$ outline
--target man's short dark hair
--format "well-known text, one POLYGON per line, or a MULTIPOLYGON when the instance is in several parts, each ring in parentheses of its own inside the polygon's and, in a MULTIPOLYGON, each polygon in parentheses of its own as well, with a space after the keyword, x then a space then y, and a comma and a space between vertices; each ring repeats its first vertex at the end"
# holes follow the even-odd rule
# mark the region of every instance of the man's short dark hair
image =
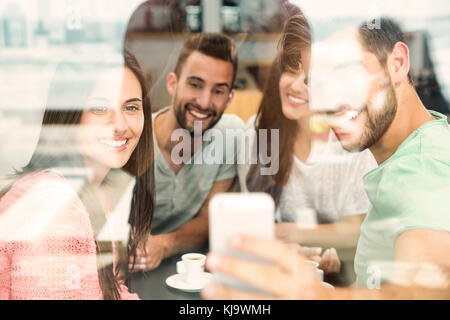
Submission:
MULTIPOLYGON (((385 17, 374 18, 377 23, 373 24, 366 22, 362 23, 359 27, 359 34, 360 34, 364 45, 367 50, 375 55, 382 66, 386 66, 388 56, 392 51, 397 42, 405 42, 403 33, 400 27, 392 18, 385 17)), ((412 78, 409 71, 408 73, 408 78, 410 83, 412 84, 412 78)))
POLYGON ((185 41, 178 58, 174 72, 179 77, 182 69, 189 56, 195 51, 197 51, 208 56, 228 62, 230 62, 233 66, 233 76, 231 86, 232 88, 236 77, 238 65, 237 49, 234 40, 226 35, 219 33, 197 33, 189 36, 185 41))

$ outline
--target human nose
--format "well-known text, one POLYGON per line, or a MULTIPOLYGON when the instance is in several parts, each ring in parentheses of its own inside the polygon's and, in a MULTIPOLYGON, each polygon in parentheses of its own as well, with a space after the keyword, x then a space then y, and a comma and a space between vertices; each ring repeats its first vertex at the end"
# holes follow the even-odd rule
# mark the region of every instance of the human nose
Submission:
POLYGON ((113 113, 111 123, 114 135, 118 136, 123 135, 127 131, 128 125, 127 120, 124 114, 119 110, 115 110, 113 113))
POLYGON ((294 79, 294 80, 291 85, 292 89, 302 93, 307 91, 308 90, 306 74, 303 72, 298 74, 297 74, 294 79))
POLYGON ((203 109, 207 109, 210 107, 211 99, 211 93, 209 90, 205 89, 206 90, 202 90, 202 91, 198 97, 197 100, 198 105, 203 109))

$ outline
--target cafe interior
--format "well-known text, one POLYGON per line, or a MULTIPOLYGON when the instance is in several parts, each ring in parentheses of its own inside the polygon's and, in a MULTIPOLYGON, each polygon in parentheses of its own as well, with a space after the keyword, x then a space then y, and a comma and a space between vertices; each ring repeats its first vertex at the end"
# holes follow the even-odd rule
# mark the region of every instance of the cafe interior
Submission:
MULTIPOLYGON (((221 32, 231 37, 236 43, 239 61, 232 102, 224 113, 237 116, 245 124, 257 114, 269 76, 272 63, 276 56, 284 23, 288 17, 286 3, 300 7, 311 23, 313 43, 321 43, 334 33, 353 25, 362 19, 371 19, 377 14, 386 13, 396 19, 404 29, 405 39, 410 51, 410 70, 418 96, 429 109, 450 116, 450 37, 450 7, 447 1, 350 1, 345 5, 335 1, 291 0, 170 0, 131 0, 110 1, 102 0, 31 0, 26 2, 17 0, 5 0, 0 3, 0 107, 0 131, 4 138, 0 142, 0 188, 8 185, 15 170, 27 164, 38 141, 43 111, 52 77, 59 62, 65 59, 89 63, 120 60, 123 48, 127 48, 137 59, 146 77, 153 113, 171 104, 172 98, 167 89, 167 77, 174 69, 180 50, 187 35, 204 32, 221 32)), ((199 290, 189 290, 168 282, 169 277, 187 266, 178 263, 184 259, 181 253, 162 260, 160 265, 152 271, 134 273, 127 284, 130 292, 137 293, 141 299, 154 300, 202 299, 199 290)), ((355 281, 354 261, 357 243, 353 246, 337 247, 336 251, 341 263, 339 272, 320 276, 332 287, 352 286, 355 281)), ((327 141, 329 134, 314 133, 313 140, 327 141)), ((210 244, 206 243, 195 252, 207 253, 210 244)), ((324 247, 322 252, 330 248, 324 247)))

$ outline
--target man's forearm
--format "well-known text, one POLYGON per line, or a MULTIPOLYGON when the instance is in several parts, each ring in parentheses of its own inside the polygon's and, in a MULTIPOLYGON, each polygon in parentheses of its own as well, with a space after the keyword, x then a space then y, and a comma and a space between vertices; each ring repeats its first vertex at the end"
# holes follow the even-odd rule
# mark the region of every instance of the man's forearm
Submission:
POLYGON ((216 181, 211 189, 210 193, 201 208, 197 216, 189 221, 176 231, 162 235, 165 239, 165 258, 181 252, 186 252, 198 249, 200 247, 207 241, 209 228, 208 209, 209 200, 216 194, 222 192, 229 192, 235 178, 224 180, 216 181))
POLYGON ((194 250, 200 247, 207 241, 208 233, 208 219, 205 217, 196 217, 184 225, 179 229, 173 232, 166 234, 162 235, 165 239, 165 258, 169 257, 178 253, 183 252, 194 250))
POLYGON ((300 226, 298 227, 297 232, 296 239, 299 244, 306 246, 333 247, 338 249, 351 248, 355 247, 358 241, 360 226, 346 222, 336 222, 338 223, 326 224, 321 224, 317 225, 313 228, 304 228, 300 226))

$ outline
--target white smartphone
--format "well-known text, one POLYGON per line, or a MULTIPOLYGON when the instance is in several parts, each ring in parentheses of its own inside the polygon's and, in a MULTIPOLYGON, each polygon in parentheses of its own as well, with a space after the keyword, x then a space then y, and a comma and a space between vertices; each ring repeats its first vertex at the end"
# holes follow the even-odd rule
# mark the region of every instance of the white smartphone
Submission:
MULTIPOLYGON (((231 249, 228 245, 230 236, 234 235, 238 233, 251 235, 269 239, 274 239, 274 225, 275 205, 272 197, 265 193, 219 193, 212 198, 209 204, 209 243, 211 252, 235 256, 244 259, 262 261, 261 258, 246 255, 231 249)), ((234 279, 218 274, 214 274, 215 279, 223 284, 237 288, 255 291, 254 289, 234 279)))

